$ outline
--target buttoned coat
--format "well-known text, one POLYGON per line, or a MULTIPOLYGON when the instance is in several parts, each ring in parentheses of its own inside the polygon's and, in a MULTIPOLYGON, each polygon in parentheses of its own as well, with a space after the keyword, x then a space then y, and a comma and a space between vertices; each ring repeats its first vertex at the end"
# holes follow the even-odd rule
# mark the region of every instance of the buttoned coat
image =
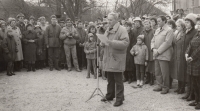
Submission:
POLYGON ((159 55, 155 57, 153 57, 154 61, 155 59, 159 60, 170 61, 172 56, 173 51, 172 44, 172 43, 174 36, 173 30, 166 24, 161 28, 163 29, 159 28, 155 31, 155 32, 154 36, 151 42, 151 46, 152 52, 154 48, 155 49, 158 51, 159 55))
POLYGON ((105 46, 104 48, 103 65, 103 71, 112 72, 123 72, 125 71, 126 59, 126 51, 129 44, 129 38, 127 30, 126 31, 125 27, 121 26, 120 23, 116 23, 113 27, 113 29, 109 31, 109 28, 106 30, 105 35, 110 41, 110 42, 109 46, 105 46))
POLYGON ((15 41, 17 45, 17 50, 18 50, 15 61, 20 61, 24 59, 23 54, 22 47, 21 38, 22 40, 22 35, 20 29, 18 27, 14 27, 14 28, 10 26, 8 26, 7 29, 12 30, 12 31, 14 38, 15 41))

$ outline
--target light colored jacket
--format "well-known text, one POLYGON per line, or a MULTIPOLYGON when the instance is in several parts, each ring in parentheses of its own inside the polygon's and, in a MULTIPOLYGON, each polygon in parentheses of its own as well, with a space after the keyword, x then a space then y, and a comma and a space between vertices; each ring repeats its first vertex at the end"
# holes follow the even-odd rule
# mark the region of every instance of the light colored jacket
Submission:
POLYGON ((163 29, 159 28, 157 29, 151 42, 151 49, 153 52, 153 49, 157 49, 157 50, 159 54, 159 55, 155 57, 155 56, 153 57, 154 61, 155 59, 160 60, 170 61, 172 56, 173 50, 172 46, 172 42, 174 37, 174 33, 172 29, 166 24, 161 28, 163 29))
POLYGON ((121 27, 119 23, 116 23, 113 28, 113 29, 109 31, 109 28, 106 30, 105 35, 111 42, 109 45, 110 46, 105 46, 104 48, 103 65, 103 71, 112 72, 123 72, 125 71, 126 53, 127 48, 129 44, 129 38, 127 30, 122 26, 121 27))
POLYGON ((134 57, 134 63, 137 64, 141 65, 145 65, 145 61, 148 61, 148 50, 147 46, 143 43, 142 45, 137 45, 139 44, 134 45, 131 50, 130 53, 132 53, 134 57), (138 54, 135 53, 138 52, 138 54))

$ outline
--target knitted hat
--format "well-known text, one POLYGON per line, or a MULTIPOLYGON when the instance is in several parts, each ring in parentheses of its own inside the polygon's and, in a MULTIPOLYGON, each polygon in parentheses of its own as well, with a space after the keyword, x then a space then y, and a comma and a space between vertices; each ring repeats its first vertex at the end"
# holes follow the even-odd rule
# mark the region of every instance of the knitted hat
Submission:
POLYGON ((8 18, 8 21, 9 25, 12 21, 16 21, 16 19, 15 18, 8 18))
POLYGON ((88 37, 93 37, 94 36, 91 32, 90 34, 89 32, 88 37))
POLYGON ((139 39, 142 41, 144 41, 144 35, 140 35, 136 38, 139 39))
POLYGON ((17 18, 21 17, 25 17, 24 14, 20 13, 17 15, 17 18))
POLYGON ((51 15, 51 19, 53 18, 57 18, 56 17, 55 15, 51 15))
POLYGON ((191 13, 189 14, 185 17, 185 21, 187 19, 191 20, 194 24, 196 24, 196 20, 197 16, 196 14, 191 13))

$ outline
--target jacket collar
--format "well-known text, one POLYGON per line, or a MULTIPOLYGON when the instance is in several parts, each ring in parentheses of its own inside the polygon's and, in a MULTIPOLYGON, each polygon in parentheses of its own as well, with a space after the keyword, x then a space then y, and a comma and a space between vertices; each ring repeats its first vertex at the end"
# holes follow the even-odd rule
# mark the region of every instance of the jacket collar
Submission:
POLYGON ((106 30, 110 33, 116 33, 120 25, 120 23, 118 21, 113 27, 113 29, 109 31, 109 28, 106 30))

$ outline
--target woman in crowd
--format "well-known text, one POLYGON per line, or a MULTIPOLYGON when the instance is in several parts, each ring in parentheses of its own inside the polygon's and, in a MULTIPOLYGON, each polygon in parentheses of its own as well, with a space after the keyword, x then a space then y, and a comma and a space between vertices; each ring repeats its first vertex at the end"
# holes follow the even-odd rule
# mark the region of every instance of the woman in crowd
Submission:
POLYGON ((177 28, 177 32, 174 37, 172 47, 173 45, 174 52, 173 50, 173 55, 170 63, 171 68, 170 72, 171 70, 171 78, 179 80, 178 81, 178 88, 173 92, 177 92, 179 94, 183 94, 185 90, 185 83, 186 73, 184 69, 186 68, 186 61, 184 55, 185 51, 182 49, 185 47, 183 47, 185 39, 185 24, 183 19, 178 19, 180 20, 177 20, 176 24, 177 28))
POLYGON ((38 37, 37 39, 37 35, 36 33, 33 29, 33 26, 30 24, 29 23, 26 27, 26 30, 23 35, 23 41, 25 46, 24 47, 24 56, 25 60, 28 64, 28 70, 27 70, 28 72, 32 70, 33 71, 35 72, 35 68, 36 56, 36 48, 37 44, 36 44, 38 37))
MULTIPOLYGON (((185 18, 186 34, 184 39, 186 40, 184 40, 183 51, 185 52, 189 44, 189 43, 194 36, 197 32, 195 28, 196 20, 197 15, 196 17, 196 15, 191 13, 192 14, 188 14, 185 18)), ((191 84, 192 84, 193 81, 191 80, 191 76, 187 74, 186 80, 187 82, 187 90, 186 95, 181 99, 187 99, 187 101, 190 101, 194 99, 194 90, 191 84)), ((183 67, 182 71, 183 70, 185 72, 187 72, 186 67, 183 67)))
POLYGON ((153 64, 155 64, 153 58, 153 52, 151 50, 151 41, 154 35, 154 31, 155 32, 151 27, 151 22, 149 20, 145 20, 144 23, 144 30, 142 34, 144 35, 144 42, 148 49, 148 56, 149 54, 147 62, 148 63, 146 69, 146 79, 145 84, 151 83, 149 84, 152 85, 154 84, 155 65, 153 64))
POLYGON ((8 30, 12 30, 13 35, 16 43, 17 43, 17 47, 18 51, 16 57, 14 65, 15 63, 14 67, 15 65, 14 69, 17 71, 20 71, 22 67, 23 54, 21 41, 22 37, 21 31, 20 30, 16 25, 16 19, 14 18, 9 18, 9 22, 8 20, 9 26, 7 28, 8 30))
POLYGON ((149 20, 151 21, 151 26, 153 30, 156 30, 158 28, 157 23, 157 19, 153 17, 149 20))
POLYGON ((171 26, 171 30, 172 28, 175 33, 176 29, 176 24, 174 20, 169 19, 167 22, 167 23, 169 26, 170 28, 171 26))
MULTIPOLYGON (((94 41, 97 42, 97 37, 96 32, 97 34, 97 30, 95 26, 96 25, 90 25, 88 29, 88 34, 91 33, 94 35, 94 41)), ((86 41, 88 41, 89 38, 88 37, 86 41)))
POLYGON ((129 35, 129 39, 130 41, 129 45, 127 49, 126 62, 126 66, 124 74, 124 82, 126 82, 128 80, 129 85, 132 81, 133 77, 132 77, 135 72, 135 69, 134 58, 131 54, 130 51, 134 44, 135 45, 137 41, 137 40, 134 35, 132 28, 131 30, 132 26, 131 22, 127 22, 126 21, 125 26, 127 30, 129 35))
POLYGON ((195 96, 195 101, 189 104, 191 106, 195 106, 195 109, 200 109, 200 17, 198 17, 197 20, 197 31, 198 31, 196 35, 194 36, 193 37, 189 44, 189 45, 186 51, 185 56, 187 63, 187 74, 190 75, 192 82, 192 84, 191 84, 194 90, 195 96))
POLYGON ((35 31, 37 35, 38 40, 37 43, 37 52, 36 50, 37 56, 37 64, 39 69, 43 69, 44 67, 45 62, 46 58, 46 48, 44 42, 44 32, 43 32, 41 27, 38 25, 35 26, 35 31))

